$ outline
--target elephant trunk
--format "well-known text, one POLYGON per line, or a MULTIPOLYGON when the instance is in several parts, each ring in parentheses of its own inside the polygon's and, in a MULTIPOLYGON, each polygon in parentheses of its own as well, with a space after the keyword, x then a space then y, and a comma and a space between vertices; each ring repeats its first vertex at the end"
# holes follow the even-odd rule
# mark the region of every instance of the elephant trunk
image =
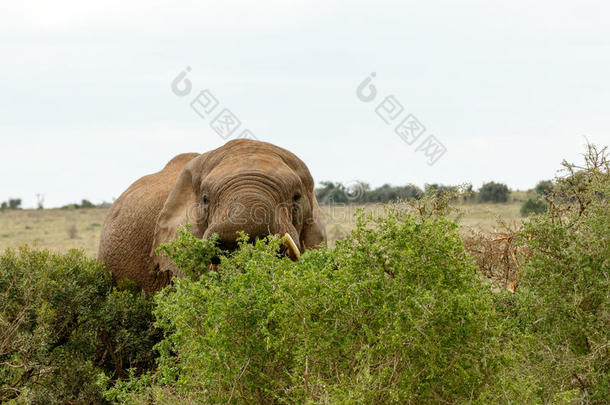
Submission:
MULTIPOLYGON (((205 238, 215 233, 219 235, 219 247, 223 249, 232 250, 237 247, 237 239, 243 230, 252 239, 265 237, 272 234, 277 234, 281 236, 288 234, 293 240, 292 244, 296 247, 299 242, 298 237, 290 221, 288 210, 282 206, 269 195, 258 190, 251 190, 247 191, 242 189, 237 192, 227 193, 227 199, 220 199, 208 227, 203 236, 205 238)), ((294 253, 294 249, 287 244, 286 254, 293 259, 298 259, 299 253, 294 253)))

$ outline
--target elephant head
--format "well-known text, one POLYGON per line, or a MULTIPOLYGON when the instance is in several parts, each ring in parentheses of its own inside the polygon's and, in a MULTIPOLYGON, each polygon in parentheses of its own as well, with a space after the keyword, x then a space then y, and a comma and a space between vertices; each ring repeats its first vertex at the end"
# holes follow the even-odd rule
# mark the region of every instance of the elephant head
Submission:
POLYGON ((220 249, 235 249, 240 230, 244 232, 252 239, 264 237, 271 234, 288 235, 286 254, 293 259, 297 259, 301 251, 318 247, 326 238, 325 229, 320 216, 318 204, 315 197, 313 180, 307 166, 291 152, 268 143, 244 139, 232 141, 217 149, 195 157, 186 164, 178 176, 158 216, 153 238, 151 254, 158 271, 170 270, 176 275, 176 270, 166 258, 155 255, 154 250, 162 243, 172 238, 180 226, 190 222, 192 232, 196 237, 207 238, 214 234, 218 234, 220 249))

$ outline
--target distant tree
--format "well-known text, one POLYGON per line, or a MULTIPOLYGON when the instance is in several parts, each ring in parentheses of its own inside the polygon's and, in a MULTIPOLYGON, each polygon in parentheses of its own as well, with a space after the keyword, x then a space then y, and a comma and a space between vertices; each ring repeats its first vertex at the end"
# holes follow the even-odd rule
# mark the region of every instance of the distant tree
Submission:
POLYGON ((347 194, 347 198, 350 203, 357 203, 361 204, 369 202, 368 200, 371 189, 370 185, 367 183, 362 181, 358 181, 346 188, 345 190, 347 194))
POLYGON ((385 184, 373 190, 370 194, 370 202, 383 203, 397 199, 399 196, 397 190, 389 184, 385 184))
POLYGON ((536 199, 528 198, 521 207, 520 212, 522 216, 526 217, 533 214, 537 215, 546 212, 547 208, 546 203, 540 199, 536 199))
POLYGON ((320 183, 323 187, 316 190, 316 197, 320 203, 324 204, 339 203, 347 203, 348 199, 345 186, 341 183, 335 183, 328 181, 324 181, 320 183))
POLYGON ((61 207, 61 209, 76 209, 89 208, 93 208, 97 206, 86 199, 82 199, 80 204, 76 203, 68 204, 61 207))
POLYGON ((472 184, 468 184, 464 189, 462 196, 462 200, 465 202, 474 202, 477 197, 477 193, 473 188, 472 184))
POLYGON ((479 190, 479 200, 482 202, 487 202, 500 203, 507 202, 509 197, 510 191, 506 185, 501 183, 492 182, 484 183, 479 190))
POLYGON ((328 181, 324 181, 320 183, 323 187, 316 190, 316 197, 319 203, 324 204, 346 204, 351 202, 352 193, 357 193, 356 189, 352 190, 348 190, 343 183, 335 183, 328 181))
POLYGON ((319 187, 314 190, 317 199, 319 203, 322 203, 323 201, 329 193, 331 188, 335 185, 331 182, 326 181, 322 181, 321 183, 322 187, 319 187))
POLYGON ((552 190, 554 186, 552 181, 550 180, 544 180, 542 181, 541 181, 536 185, 535 190, 537 194, 542 196, 549 195, 552 190))
POLYGON ((404 200, 415 199, 420 199, 424 194, 424 192, 418 187, 412 184, 408 184, 408 185, 400 187, 398 187, 399 191, 400 198, 404 200))
POLYGON ((79 208, 94 208, 95 206, 94 204, 89 201, 85 199, 83 199, 80 204, 79 208))
MULTIPOLYGON (((324 181, 320 183, 322 187, 315 189, 317 201, 322 204, 353 203, 361 204, 372 203, 386 203, 399 200, 419 199, 424 195, 424 191, 412 184, 401 186, 393 186, 389 184, 385 184, 372 190, 368 183, 358 181, 349 186, 346 186, 339 182, 324 181)), ((456 187, 450 186, 438 186, 442 192, 456 189, 456 187)))
POLYGON ((424 188, 424 192, 427 196, 434 197, 439 197, 448 192, 453 193, 458 191, 456 186, 449 186, 433 183, 435 184, 425 184, 424 188))
POLYGON ((13 210, 17 210, 21 208, 22 200, 20 199, 9 199, 8 204, 9 209, 13 210))
POLYGON ((6 202, 2 202, 0 206, 0 212, 4 212, 8 207, 8 203, 5 201, 6 202))
POLYGON ((385 203, 398 200, 420 199, 423 194, 422 190, 416 186, 411 184, 404 186, 392 186, 389 184, 385 184, 371 191, 367 202, 376 203, 385 203))

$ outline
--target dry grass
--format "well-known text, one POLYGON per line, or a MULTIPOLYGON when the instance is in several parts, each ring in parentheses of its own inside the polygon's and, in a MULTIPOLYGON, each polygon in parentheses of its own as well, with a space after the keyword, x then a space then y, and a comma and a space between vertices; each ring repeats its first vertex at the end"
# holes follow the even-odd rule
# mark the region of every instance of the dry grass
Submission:
POLYGON ((16 247, 26 243, 39 248, 46 248, 56 251, 66 251, 71 248, 83 249, 88 255, 96 256, 101 229, 107 210, 106 208, 92 208, 90 209, 77 209, 65 210, 60 209, 4 211, 0 213, 0 253, 9 247, 16 247))
POLYGON ((521 229, 520 227, 514 228, 507 226, 504 231, 482 232, 475 229, 469 231, 470 233, 462 236, 464 244, 466 250, 474 259, 481 272, 493 282, 498 285, 514 293, 521 278, 521 266, 529 260, 531 256, 531 251, 523 244, 521 229))

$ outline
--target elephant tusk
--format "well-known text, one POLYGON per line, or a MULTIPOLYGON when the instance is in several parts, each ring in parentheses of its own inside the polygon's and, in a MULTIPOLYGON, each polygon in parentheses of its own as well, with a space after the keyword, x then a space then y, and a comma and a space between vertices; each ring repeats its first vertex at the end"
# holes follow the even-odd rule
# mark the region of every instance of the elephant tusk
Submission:
POLYGON ((296 258, 296 260, 300 260, 300 252, 294 241, 290 235, 291 234, 285 233, 284 237, 286 245, 287 245, 296 258))

